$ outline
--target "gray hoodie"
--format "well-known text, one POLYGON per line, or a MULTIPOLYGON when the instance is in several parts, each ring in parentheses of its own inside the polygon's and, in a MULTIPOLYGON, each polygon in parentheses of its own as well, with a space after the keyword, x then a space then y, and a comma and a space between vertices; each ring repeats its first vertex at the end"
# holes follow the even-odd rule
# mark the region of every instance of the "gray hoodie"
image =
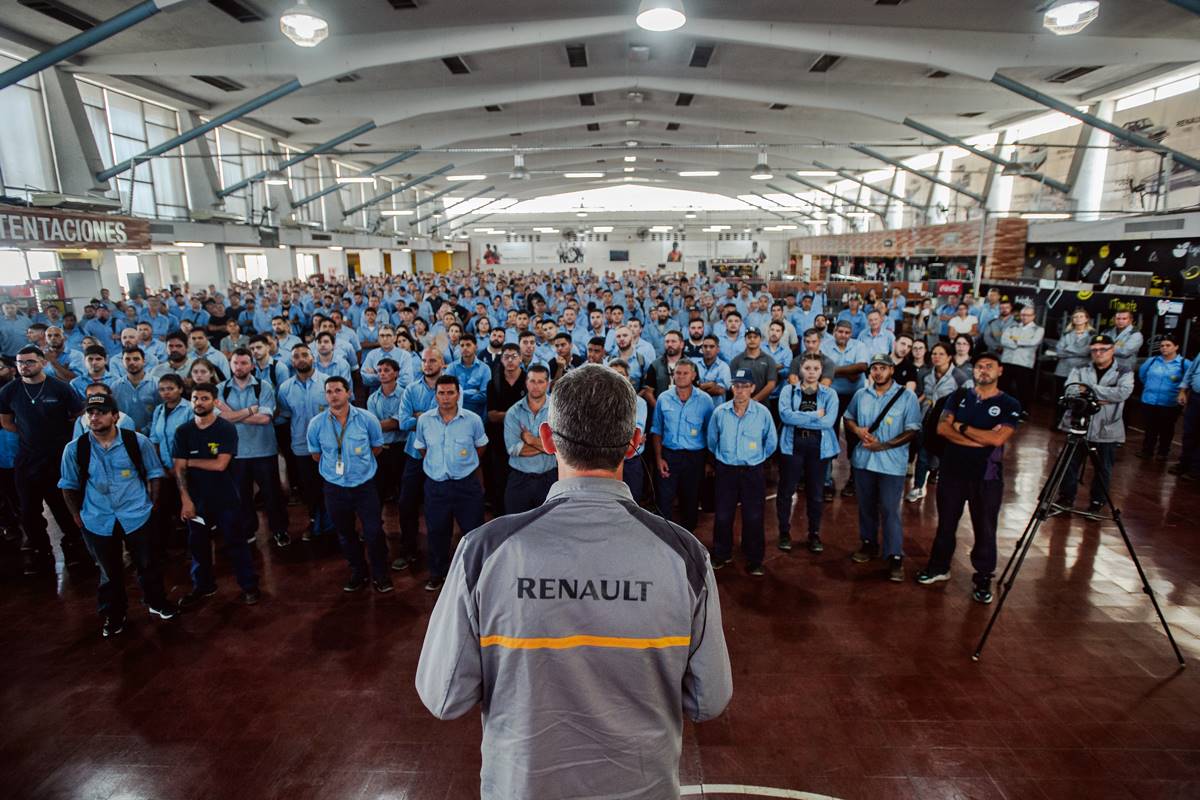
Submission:
MULTIPOLYGON (((1102 443, 1125 442, 1125 432, 1123 417, 1123 405, 1134 391, 1134 374, 1132 369, 1115 361, 1099 380, 1093 364, 1073 369, 1068 377, 1065 391, 1069 394, 1079 390, 1068 388, 1073 383, 1081 383, 1090 387, 1098 399, 1103 402, 1100 411, 1090 419, 1087 437, 1088 441, 1102 443)), ((1060 429, 1067 429, 1067 414, 1060 424, 1060 429)))
POLYGON ((732 695, 732 680, 713 572, 706 549, 687 531, 638 507, 622 480, 576 478, 554 483, 543 506, 526 513, 497 518, 462 539, 429 624, 416 676, 416 687, 425 706, 439 719, 457 718, 481 703, 483 720, 481 796, 484 800, 531 798, 678 798, 678 768, 684 712, 697 722, 720 715, 732 695))

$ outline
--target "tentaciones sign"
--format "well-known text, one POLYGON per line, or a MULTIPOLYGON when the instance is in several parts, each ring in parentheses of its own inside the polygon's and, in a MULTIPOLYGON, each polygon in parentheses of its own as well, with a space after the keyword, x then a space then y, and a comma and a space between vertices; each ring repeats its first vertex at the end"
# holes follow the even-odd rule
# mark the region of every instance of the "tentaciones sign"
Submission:
POLYGON ((4 206, 0 206, 0 247, 62 249, 150 249, 150 229, 148 221, 129 217, 4 206))

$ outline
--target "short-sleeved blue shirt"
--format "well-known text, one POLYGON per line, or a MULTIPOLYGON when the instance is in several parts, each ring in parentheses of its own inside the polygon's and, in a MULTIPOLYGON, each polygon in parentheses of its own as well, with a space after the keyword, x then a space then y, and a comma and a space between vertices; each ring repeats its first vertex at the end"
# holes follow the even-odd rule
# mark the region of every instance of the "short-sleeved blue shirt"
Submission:
POLYGON ((460 406, 456 415, 449 423, 444 422, 439 411, 436 407, 422 414, 417 420, 415 431, 408 444, 423 454, 423 468, 426 476, 434 481, 457 480, 470 476, 480 464, 476 448, 485 446, 488 442, 482 421, 478 415, 460 406))
POLYGON ((383 435, 378 419, 368 411, 350 405, 345 428, 328 410, 321 412, 309 422, 307 437, 310 454, 319 455, 319 472, 325 481, 334 485, 349 488, 360 486, 373 478, 378 467, 372 448, 383 447, 383 435), (337 463, 340 459, 343 466, 342 474, 338 476, 337 463))
MULTIPOLYGON (((91 451, 86 488, 81 485, 77 450, 81 438, 74 440, 65 447, 62 454, 59 488, 85 491, 80 513, 86 531, 101 536, 111 536, 118 521, 126 533, 131 533, 141 528, 149 521, 153 508, 146 485, 142 481, 119 432, 115 439, 106 448, 89 432, 91 451)), ((154 446, 146 436, 135 434, 140 450, 140 458, 149 480, 163 478, 164 472, 154 446)))

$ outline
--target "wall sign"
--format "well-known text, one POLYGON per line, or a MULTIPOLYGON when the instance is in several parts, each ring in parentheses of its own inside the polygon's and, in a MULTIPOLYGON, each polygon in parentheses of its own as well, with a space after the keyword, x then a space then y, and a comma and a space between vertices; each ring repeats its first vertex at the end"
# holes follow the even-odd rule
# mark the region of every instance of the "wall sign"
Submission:
POLYGON ((91 214, 7 206, 0 206, 0 246, 28 249, 150 249, 150 221, 135 218, 98 214, 91 214))

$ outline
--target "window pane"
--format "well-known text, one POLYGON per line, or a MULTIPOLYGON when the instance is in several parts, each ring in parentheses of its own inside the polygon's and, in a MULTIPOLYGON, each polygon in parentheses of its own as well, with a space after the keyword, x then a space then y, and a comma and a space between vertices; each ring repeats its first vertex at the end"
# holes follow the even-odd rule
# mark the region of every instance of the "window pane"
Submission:
POLYGON ((27 188, 53 191, 58 189, 41 92, 26 88, 26 82, 0 91, 0 118, 10 135, 0 137, 0 165, 3 169, 4 183, 10 187, 27 188), (21 132, 21 135, 11 135, 12 131, 21 132))
POLYGON ((143 125, 142 104, 139 100, 114 92, 108 92, 109 112, 113 134, 144 141, 145 134, 143 125))

